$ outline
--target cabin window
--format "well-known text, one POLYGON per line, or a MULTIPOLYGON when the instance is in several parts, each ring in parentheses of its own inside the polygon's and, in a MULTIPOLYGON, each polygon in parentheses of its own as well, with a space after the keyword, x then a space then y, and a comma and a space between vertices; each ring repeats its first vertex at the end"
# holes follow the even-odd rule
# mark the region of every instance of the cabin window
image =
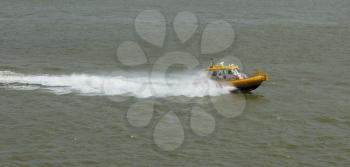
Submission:
POLYGON ((239 75, 239 71, 236 69, 234 70, 233 71, 234 75, 239 75))

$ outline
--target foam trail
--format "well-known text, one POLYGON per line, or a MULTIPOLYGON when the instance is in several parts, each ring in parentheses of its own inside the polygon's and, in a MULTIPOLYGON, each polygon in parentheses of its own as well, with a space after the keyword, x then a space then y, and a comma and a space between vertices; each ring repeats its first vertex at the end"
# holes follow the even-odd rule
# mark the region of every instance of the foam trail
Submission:
POLYGON ((58 94, 78 93, 84 95, 114 95, 133 96, 141 98, 153 97, 182 96, 192 97, 215 96, 222 94, 226 94, 234 88, 230 86, 220 86, 215 83, 202 74, 190 76, 183 75, 169 79, 163 78, 155 78, 149 79, 147 76, 139 77, 109 76, 82 74, 60 75, 26 75, 9 71, 0 71, 0 84, 4 87, 21 90, 46 89, 58 94))

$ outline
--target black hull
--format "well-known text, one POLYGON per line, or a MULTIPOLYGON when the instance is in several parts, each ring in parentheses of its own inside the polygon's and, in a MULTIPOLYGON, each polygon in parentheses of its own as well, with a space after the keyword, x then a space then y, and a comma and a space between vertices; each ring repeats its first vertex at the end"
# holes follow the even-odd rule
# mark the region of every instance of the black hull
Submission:
POLYGON ((248 93, 254 90, 260 86, 260 84, 256 85, 248 86, 241 87, 243 86, 240 87, 237 87, 237 89, 232 91, 233 92, 237 92, 248 93))

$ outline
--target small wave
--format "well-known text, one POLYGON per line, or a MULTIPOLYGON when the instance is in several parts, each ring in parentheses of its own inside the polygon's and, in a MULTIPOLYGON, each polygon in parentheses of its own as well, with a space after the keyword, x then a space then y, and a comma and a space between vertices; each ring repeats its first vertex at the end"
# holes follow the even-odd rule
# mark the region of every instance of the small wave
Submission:
POLYGON ((199 73, 196 75, 180 75, 173 78, 156 77, 138 76, 128 77, 119 75, 117 76, 109 76, 85 74, 55 75, 29 75, 7 71, 0 71, 0 82, 2 86, 10 89, 23 90, 46 89, 58 94, 78 93, 84 95, 107 95, 111 96, 114 95, 133 96, 141 98, 154 97, 181 96, 193 97, 214 96, 229 93, 234 87, 219 85, 215 82, 207 78, 203 73, 199 73))

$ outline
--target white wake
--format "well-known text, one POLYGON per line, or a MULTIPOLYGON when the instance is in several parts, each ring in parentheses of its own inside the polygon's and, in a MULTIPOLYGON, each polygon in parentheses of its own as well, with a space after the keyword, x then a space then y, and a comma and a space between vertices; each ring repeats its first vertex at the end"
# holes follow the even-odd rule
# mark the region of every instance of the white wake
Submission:
POLYGON ((7 71, 0 71, 0 83, 1 87, 20 90, 27 90, 44 89, 49 90, 56 94, 63 94, 76 93, 84 95, 111 95, 133 96, 141 98, 154 97, 181 96, 193 97, 214 96, 222 94, 226 94, 235 88, 227 86, 218 85, 216 82, 212 81, 202 74, 188 76, 184 75, 175 77, 161 78, 144 76, 140 77, 110 76, 83 74, 57 75, 28 75, 7 71))

